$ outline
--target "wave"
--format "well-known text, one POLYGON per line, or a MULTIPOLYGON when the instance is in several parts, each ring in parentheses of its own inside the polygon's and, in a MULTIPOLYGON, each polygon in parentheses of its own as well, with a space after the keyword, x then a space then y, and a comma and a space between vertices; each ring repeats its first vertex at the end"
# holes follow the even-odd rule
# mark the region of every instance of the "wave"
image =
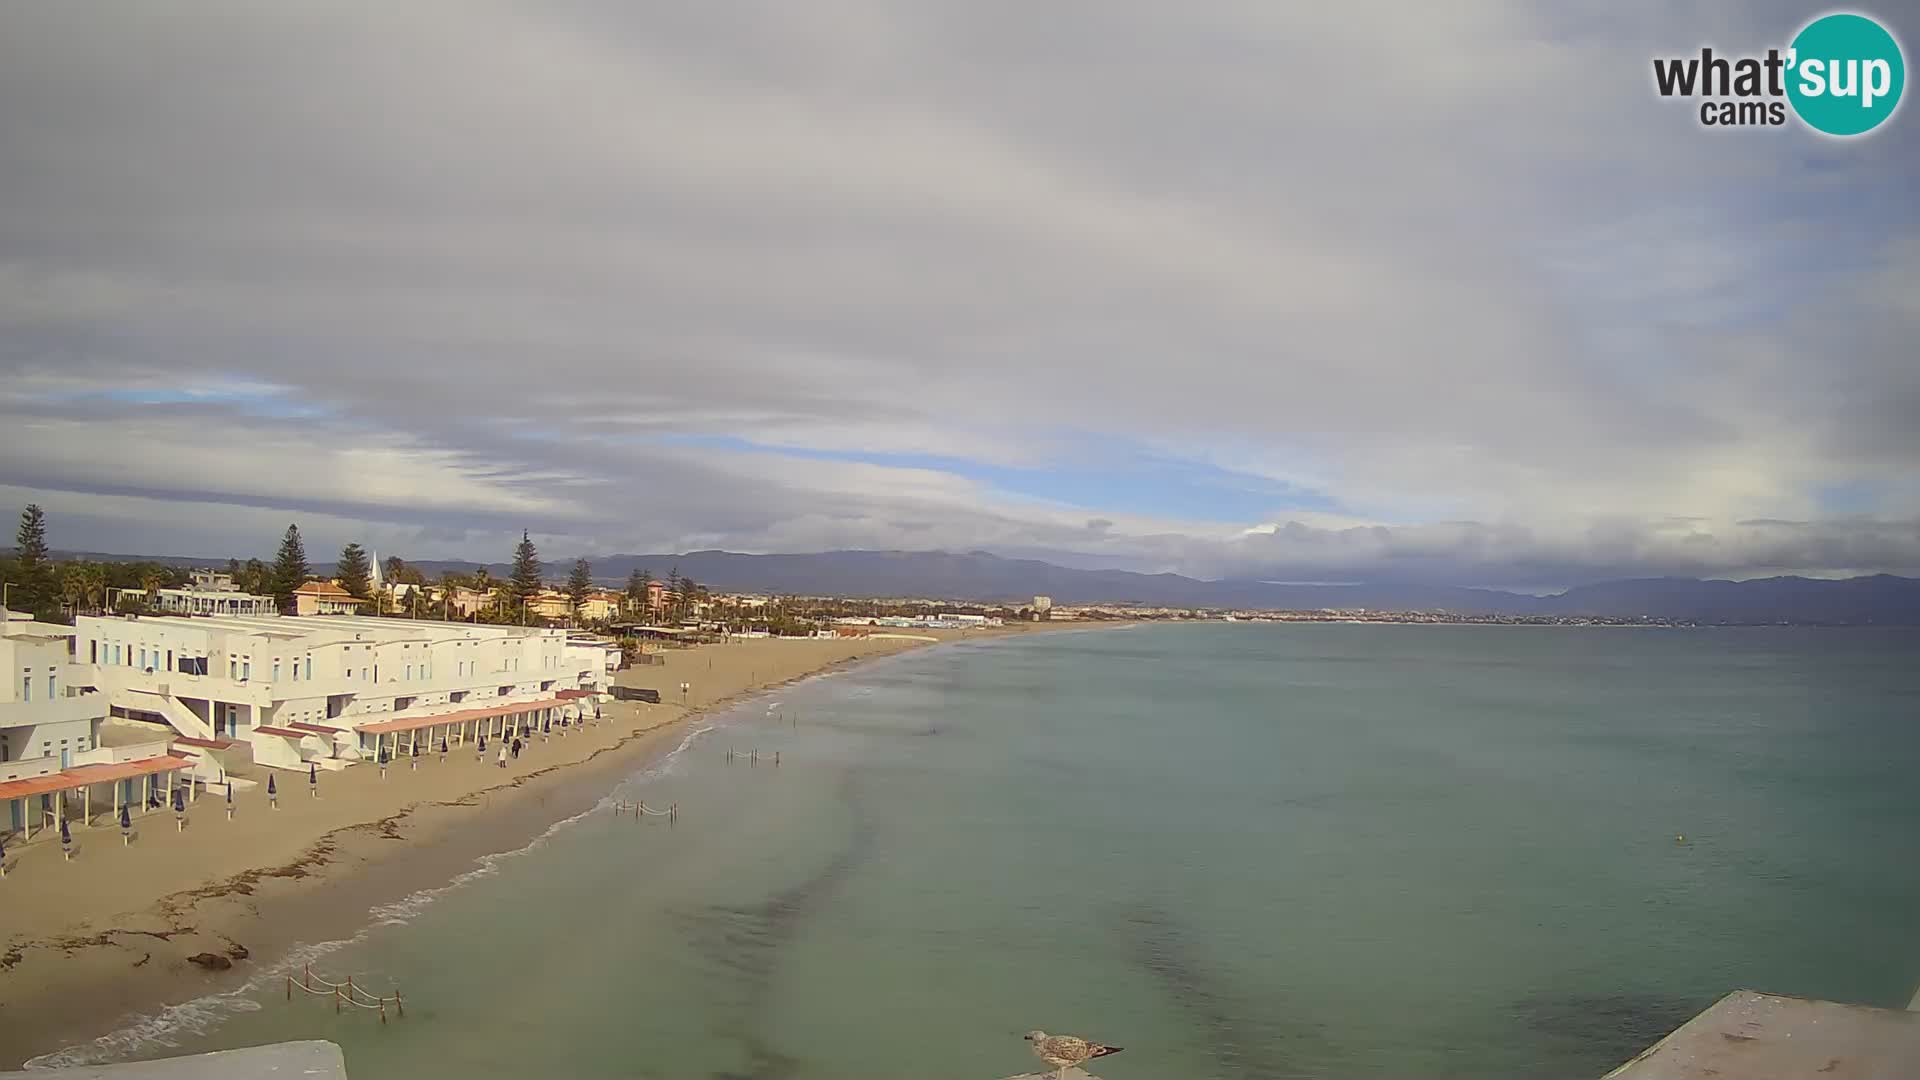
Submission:
POLYGON ((178 1049, 185 1040, 208 1034, 231 1016, 261 1010, 257 995, 325 956, 362 943, 380 928, 406 925, 440 897, 498 872, 502 863, 540 848, 563 830, 613 806, 616 792, 629 786, 676 773, 680 757, 701 736, 716 729, 710 723, 690 731, 674 749, 626 779, 588 809, 555 822, 521 848, 479 856, 474 867, 438 887, 417 891, 399 900, 369 908, 367 925, 348 938, 294 945, 280 960, 260 969, 238 987, 133 1016, 116 1029, 95 1039, 30 1058, 21 1068, 31 1070, 108 1064, 127 1060, 155 1049, 178 1049))

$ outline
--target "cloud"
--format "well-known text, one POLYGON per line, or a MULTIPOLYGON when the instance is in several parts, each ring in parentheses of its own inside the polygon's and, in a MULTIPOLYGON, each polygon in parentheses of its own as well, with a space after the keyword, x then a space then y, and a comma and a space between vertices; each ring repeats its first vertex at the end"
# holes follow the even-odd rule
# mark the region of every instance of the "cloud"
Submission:
POLYGON ((401 5, 178 4, 161 13, 82 3, 9 9, 0 24, 0 485, 67 511, 56 543, 150 551, 265 550, 291 514, 333 542, 364 533, 415 556, 495 557, 526 526, 558 553, 656 549, 972 548, 1203 574, 1561 584, 1614 575, 1917 568, 1920 236, 1910 192, 1920 161, 1910 113, 1868 140, 1825 141, 1798 129, 1711 133, 1648 85, 1651 56, 1777 45, 1806 15, 1784 3, 1720 10, 1486 2, 1293 9, 1245 1, 1190 8, 845 2, 729 8, 584 3, 543 6, 423 1, 401 5))

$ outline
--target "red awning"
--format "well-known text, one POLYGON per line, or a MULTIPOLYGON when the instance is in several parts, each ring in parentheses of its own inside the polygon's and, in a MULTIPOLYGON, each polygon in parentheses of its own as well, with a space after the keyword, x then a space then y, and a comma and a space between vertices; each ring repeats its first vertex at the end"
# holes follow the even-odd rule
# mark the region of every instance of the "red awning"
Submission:
POLYGON ((304 731, 274 726, 267 726, 263 725, 252 728, 254 732, 276 736, 292 738, 303 738, 312 733, 304 731))
POLYGON ((557 692, 557 697, 564 700, 572 700, 592 697, 596 692, 589 689, 562 689, 557 692))
POLYGON ((287 726, 301 731, 315 734, 328 735, 337 734, 347 729, 303 722, 293 722, 287 726))
POLYGON ((185 768, 193 764, 191 759, 180 755, 169 754, 133 761, 85 765, 44 776, 0 782, 0 801, 24 798, 96 784, 101 784, 185 768))
POLYGON ((562 699, 555 698, 513 704, 509 704, 435 715, 398 718, 355 725, 354 730, 363 733, 383 734, 417 729, 444 724, 457 724, 554 707, 563 704, 562 699))

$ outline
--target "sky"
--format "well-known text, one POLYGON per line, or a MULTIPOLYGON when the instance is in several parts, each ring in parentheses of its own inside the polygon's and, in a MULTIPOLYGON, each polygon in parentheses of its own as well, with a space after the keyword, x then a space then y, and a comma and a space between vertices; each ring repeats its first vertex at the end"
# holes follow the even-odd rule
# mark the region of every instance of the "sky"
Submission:
MULTIPOLYGON (((1832 140, 1801 126, 1714 131, 1652 89, 1651 58, 1781 47, 1819 9, 1786 3, 1361 3, 829 0, 794 3, 65 3, 0 7, 0 509, 41 503, 55 548, 147 554, 268 556, 291 521, 322 560, 350 539, 401 557, 503 560, 525 528, 550 558, 662 551, 981 550, 1072 565, 1291 581, 1404 581, 1546 589, 1617 577, 1920 572, 1920 116, 1910 102, 1871 136, 1832 140)), ((1917 50, 1920 3, 1866 9, 1917 50)))

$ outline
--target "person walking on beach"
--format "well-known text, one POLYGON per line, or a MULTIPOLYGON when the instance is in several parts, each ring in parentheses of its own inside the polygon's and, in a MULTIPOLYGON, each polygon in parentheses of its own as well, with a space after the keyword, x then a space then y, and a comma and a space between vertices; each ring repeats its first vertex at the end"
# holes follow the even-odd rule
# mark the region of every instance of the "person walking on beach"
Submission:
POLYGON ((507 767, 508 749, 504 742, 499 749, 497 761, 499 767, 503 769, 507 767))
POLYGON ((511 744, 511 755, 516 760, 520 755, 522 744, 520 739, 516 737, 511 744))

